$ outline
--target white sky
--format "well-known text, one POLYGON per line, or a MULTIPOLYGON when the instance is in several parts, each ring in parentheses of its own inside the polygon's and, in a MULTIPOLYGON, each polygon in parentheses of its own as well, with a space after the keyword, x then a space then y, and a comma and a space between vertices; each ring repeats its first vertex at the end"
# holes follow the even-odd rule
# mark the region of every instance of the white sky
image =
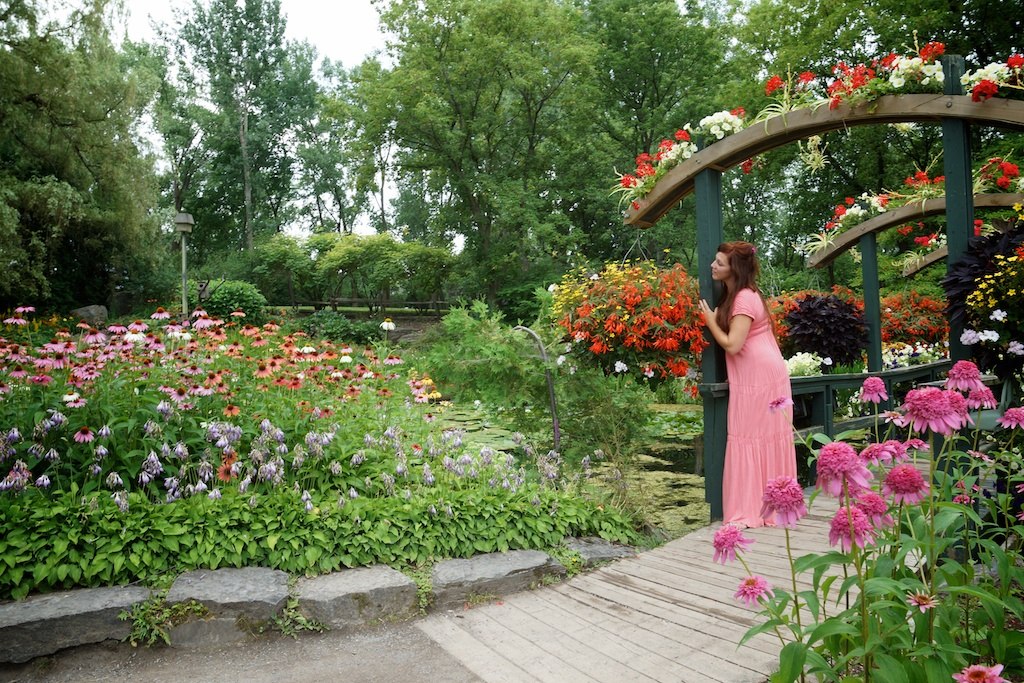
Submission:
MULTIPOLYGON (((379 29, 378 15, 370 0, 281 0, 282 13, 286 16, 286 38, 290 40, 306 40, 315 47, 320 57, 342 62, 346 68, 352 68, 373 52, 384 50, 384 38, 379 29)), ((125 7, 128 16, 126 28, 128 37, 134 40, 154 40, 151 21, 173 26, 175 12, 190 9, 193 0, 126 0, 125 7)))

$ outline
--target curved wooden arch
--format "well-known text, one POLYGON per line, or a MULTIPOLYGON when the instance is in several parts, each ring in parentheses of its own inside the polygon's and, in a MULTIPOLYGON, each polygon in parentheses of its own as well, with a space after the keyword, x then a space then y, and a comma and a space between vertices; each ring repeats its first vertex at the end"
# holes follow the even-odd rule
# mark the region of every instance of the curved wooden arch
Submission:
POLYGON ((693 191, 696 175, 707 169, 724 171, 754 156, 810 136, 847 127, 885 123, 930 121, 939 122, 948 119, 983 122, 1007 128, 1024 130, 1024 100, 990 99, 984 102, 973 102, 968 95, 921 94, 884 96, 873 102, 853 107, 843 104, 831 110, 826 104, 816 108, 801 109, 754 124, 703 149, 672 169, 661 178, 648 195, 638 201, 639 209, 630 207, 625 216, 625 224, 643 228, 650 227, 685 196, 693 191))
POLYGON ((907 278, 912 276, 933 264, 944 259, 948 256, 948 245, 944 245, 915 260, 912 264, 907 265, 901 273, 902 277, 907 278))
MULTIPOLYGON (((807 260, 808 266, 818 268, 828 265, 840 255, 856 245, 861 237, 870 233, 876 233, 909 221, 946 213, 946 197, 937 197, 921 202, 915 202, 875 216, 842 233, 826 248, 812 254, 807 260)), ((974 194, 974 208, 999 208, 1010 207, 1018 203, 1024 203, 1024 194, 1014 193, 974 194)))

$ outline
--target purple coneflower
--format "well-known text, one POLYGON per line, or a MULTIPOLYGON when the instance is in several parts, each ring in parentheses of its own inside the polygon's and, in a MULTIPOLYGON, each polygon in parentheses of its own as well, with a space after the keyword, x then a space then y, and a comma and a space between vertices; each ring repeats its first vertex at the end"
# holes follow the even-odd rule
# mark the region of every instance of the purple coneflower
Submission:
POLYGON ((940 389, 936 387, 925 387, 911 390, 907 393, 903 407, 908 425, 915 431, 921 432, 928 430, 949 437, 955 431, 961 428, 964 423, 963 417, 956 407, 951 403, 951 396, 958 396, 963 399, 961 395, 954 391, 940 389))
POLYGON ((156 320, 165 320, 170 318, 170 314, 167 310, 162 307, 158 307, 155 312, 151 314, 150 318, 156 320))
POLYGON ((960 360, 955 363, 949 371, 945 385, 946 389, 968 392, 985 386, 981 380, 981 374, 978 368, 972 361, 960 360))
POLYGON ((793 402, 791 398, 787 396, 781 396, 769 402, 769 408, 770 412, 774 413, 780 410, 784 409, 793 405, 793 402))
POLYGON ((1013 408, 1008 408, 1001 417, 996 421, 1005 428, 1024 428, 1024 407, 1017 407, 1013 408))
POLYGON ((865 490, 858 493, 854 505, 862 511, 876 529, 888 528, 892 526, 894 521, 888 513, 888 505, 882 496, 871 490, 865 490))
POLYGON ((860 397, 860 401, 865 403, 870 402, 876 404, 888 399, 885 383, 881 378, 872 376, 865 379, 862 386, 860 397))
POLYGON ((865 466, 852 446, 843 442, 834 442, 823 445, 819 452, 817 463, 818 478, 817 485, 820 489, 836 498, 842 494, 844 480, 849 487, 859 490, 868 487, 873 475, 865 466))
POLYGON ((842 552, 848 552, 855 546, 863 547, 874 541, 873 528, 866 514, 857 507, 844 507, 839 508, 830 525, 829 541, 831 545, 839 545, 842 552))
POLYGON ((905 503, 910 504, 915 504, 921 501, 929 491, 929 485, 917 468, 910 464, 900 464, 889 471, 884 481, 882 491, 884 495, 893 495, 895 504, 905 503))
POLYGON ((1011 683, 1000 675, 1003 668, 1003 664, 997 664, 991 667, 985 666, 980 664, 976 664, 965 668, 959 673, 953 675, 953 679, 958 683, 1011 683))
POLYGON ((89 443, 93 441, 95 437, 94 432, 87 426, 83 426, 74 433, 73 440, 78 443, 89 443))
POLYGON ((807 512, 802 490, 795 478, 788 476, 781 476, 769 481, 765 488, 763 496, 763 506, 760 514, 765 520, 774 518, 775 522, 784 527, 795 528, 796 524, 807 512))
POLYGON ((749 607, 756 607, 761 598, 772 597, 774 594, 768 582, 762 576, 748 576, 741 582, 737 591, 733 596, 743 602, 749 607))
POLYGON ((920 609, 920 613, 924 613, 928 610, 938 606, 938 602, 935 597, 923 592, 909 594, 907 600, 907 601, 913 611, 914 608, 920 609))
POLYGON ((997 402, 990 388, 983 386, 971 390, 967 398, 967 404, 970 409, 974 410, 987 409, 991 409, 997 407, 997 402))
POLYGON ((746 551, 755 540, 744 536, 741 529, 737 526, 730 524, 724 524, 714 533, 713 544, 715 550, 713 561, 725 564, 729 561, 735 560, 737 551, 746 551))

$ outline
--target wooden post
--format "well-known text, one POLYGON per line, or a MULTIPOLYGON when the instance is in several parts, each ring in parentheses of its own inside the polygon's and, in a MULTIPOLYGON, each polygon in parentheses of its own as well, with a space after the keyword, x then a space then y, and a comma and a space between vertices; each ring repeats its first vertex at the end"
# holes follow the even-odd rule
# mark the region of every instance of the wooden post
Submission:
POLYGON ((876 235, 872 232, 862 236, 859 241, 862 257, 861 262, 863 282, 864 317, 867 325, 868 333, 867 359, 869 372, 877 372, 881 370, 882 354, 881 315, 879 278, 876 235))
MULTIPOLYGON (((723 519, 722 492, 727 425, 728 396, 719 391, 712 391, 712 385, 724 382, 726 378, 724 351, 714 341, 702 355, 702 376, 701 393, 703 397, 705 497, 710 506, 711 521, 723 519)), ((710 266, 722 241, 722 175, 720 171, 708 169, 699 173, 695 179, 698 278, 701 297, 707 299, 713 309, 718 303, 720 289, 712 280, 710 266)))
MULTIPOLYGON (((947 237, 948 250, 947 271, 965 255, 969 236, 973 228, 974 213, 972 168, 968 121, 961 119, 942 119, 943 152, 946 195, 947 237)), ((960 80, 965 70, 964 58, 957 55, 943 55, 941 59, 944 76, 944 93, 951 96, 964 95, 960 80)), ((950 322, 949 347, 951 360, 970 359, 970 350, 959 341, 963 330, 962 325, 950 322)))

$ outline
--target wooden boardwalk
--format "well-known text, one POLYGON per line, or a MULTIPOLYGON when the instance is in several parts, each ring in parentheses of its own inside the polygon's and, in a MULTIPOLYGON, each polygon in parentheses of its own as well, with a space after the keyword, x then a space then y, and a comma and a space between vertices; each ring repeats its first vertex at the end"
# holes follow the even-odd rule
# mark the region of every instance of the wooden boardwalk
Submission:
MULTIPOLYGON (((732 597, 746 574, 739 560, 724 566, 713 562, 712 537, 717 525, 696 531, 656 549, 608 565, 559 584, 513 595, 500 602, 458 612, 438 613, 421 620, 417 627, 483 680, 492 683, 688 682, 761 683, 776 669, 780 643, 774 635, 761 634, 739 648, 741 636, 756 622, 757 613, 732 597)), ((773 587, 791 587, 784 530, 765 528, 744 532, 756 541, 744 556, 752 572, 765 577, 773 587)), ((837 505, 834 500, 819 496, 812 511, 790 535, 794 556, 828 550, 828 525, 837 505)))

